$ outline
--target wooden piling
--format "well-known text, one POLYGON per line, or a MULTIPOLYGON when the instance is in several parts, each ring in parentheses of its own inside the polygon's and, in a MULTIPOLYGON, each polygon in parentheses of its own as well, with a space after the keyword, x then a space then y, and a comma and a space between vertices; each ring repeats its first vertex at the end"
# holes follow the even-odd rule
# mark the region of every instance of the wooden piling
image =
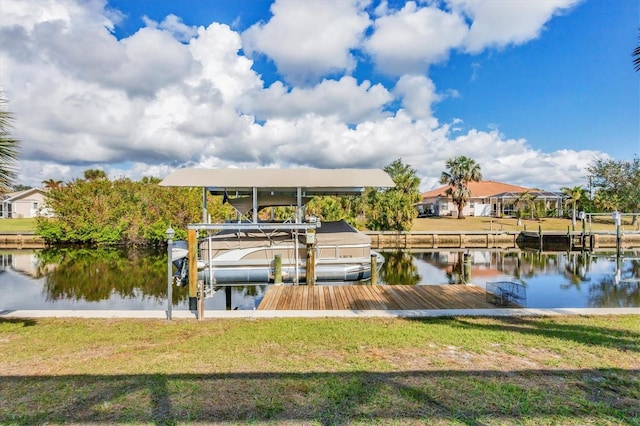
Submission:
POLYGON ((468 252, 463 255, 463 281, 466 285, 471 283, 471 266, 472 264, 471 260, 471 256, 468 252))
POLYGON ((282 259, 281 254, 276 254, 274 258, 274 284, 281 284, 282 282, 282 259))
POLYGON ((377 285, 377 258, 376 254, 371 254, 371 285, 377 285))
POLYGON ((307 254, 306 275, 306 279, 307 285, 315 285, 316 280, 315 271, 315 248, 313 244, 309 244, 307 247, 307 254))

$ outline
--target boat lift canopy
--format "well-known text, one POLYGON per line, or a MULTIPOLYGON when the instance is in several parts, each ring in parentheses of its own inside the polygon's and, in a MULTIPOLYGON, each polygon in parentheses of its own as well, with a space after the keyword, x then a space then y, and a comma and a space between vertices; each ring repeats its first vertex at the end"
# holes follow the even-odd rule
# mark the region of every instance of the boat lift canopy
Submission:
MULTIPOLYGON (((307 197, 319 195, 352 195, 362 193, 366 187, 390 188, 396 185, 386 172, 380 169, 279 169, 269 168, 247 169, 216 169, 182 168, 174 171, 160 182, 160 186, 203 187, 203 223, 207 223, 206 206, 206 193, 225 196, 232 195, 237 199, 236 204, 245 204, 238 210, 245 212, 249 210, 258 211, 261 206, 269 204, 277 199, 281 200, 293 196, 299 212, 304 202, 308 201, 307 197), (250 195, 245 201, 238 197, 250 195)), ((296 223, 300 223, 301 219, 297 214, 296 223)), ((254 215, 254 223, 257 223, 257 215, 254 215)))
POLYGON ((288 194, 296 194, 299 187, 305 196, 324 195, 351 195, 363 192, 366 187, 377 187, 388 188, 396 186, 387 173, 380 169, 275 169, 271 168, 253 169, 210 169, 184 168, 176 170, 162 180, 159 186, 203 187, 215 195, 222 195, 226 192, 230 194, 235 193, 242 195, 252 194, 254 187, 259 193, 288 194))

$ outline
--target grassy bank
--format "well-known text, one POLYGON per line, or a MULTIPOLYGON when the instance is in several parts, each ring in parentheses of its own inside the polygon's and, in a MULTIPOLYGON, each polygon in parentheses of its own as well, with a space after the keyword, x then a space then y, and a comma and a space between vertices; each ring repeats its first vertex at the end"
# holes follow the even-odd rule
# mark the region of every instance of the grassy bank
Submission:
POLYGON ((608 317, 508 318, 459 318, 415 320, 385 319, 303 319, 182 321, 49 319, 0 321, 0 424, 88 423, 166 424, 227 423, 319 424, 458 424, 462 425, 543 424, 640 424, 640 369, 640 318, 633 316, 608 317))
MULTIPOLYGON (((521 225, 517 226, 517 219, 511 218, 467 217, 461 220, 450 217, 430 217, 428 218, 416 218, 413 223, 412 231, 468 232, 473 231, 518 231, 529 230, 536 231, 540 228, 544 231, 566 231, 573 228, 571 220, 562 218, 545 218, 538 220, 523 219, 521 225)), ((2 219, 0 223, 0 233, 31 232, 35 232, 35 219, 2 219)), ((607 218, 594 218, 589 228, 587 224, 587 230, 600 231, 614 231, 615 227, 611 219, 607 218)), ((631 226, 631 217, 625 217, 622 226, 623 231, 638 231, 638 226, 631 226)), ((581 224, 579 221, 574 230, 581 231, 581 224)))
POLYGON ((19 233, 17 232, 33 233, 36 227, 34 218, 13 218, 9 219, 0 219, 0 233, 19 233))

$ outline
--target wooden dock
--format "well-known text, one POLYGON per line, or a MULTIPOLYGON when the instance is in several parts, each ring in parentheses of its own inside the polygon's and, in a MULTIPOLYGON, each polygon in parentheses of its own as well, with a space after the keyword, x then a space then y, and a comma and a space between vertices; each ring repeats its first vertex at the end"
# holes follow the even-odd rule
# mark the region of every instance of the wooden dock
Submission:
POLYGON ((366 285, 321 285, 309 286, 270 286, 257 310, 409 310, 432 309, 491 309, 497 307, 486 301, 486 290, 474 286, 458 285, 432 285, 400 286, 380 285, 376 286, 366 285))

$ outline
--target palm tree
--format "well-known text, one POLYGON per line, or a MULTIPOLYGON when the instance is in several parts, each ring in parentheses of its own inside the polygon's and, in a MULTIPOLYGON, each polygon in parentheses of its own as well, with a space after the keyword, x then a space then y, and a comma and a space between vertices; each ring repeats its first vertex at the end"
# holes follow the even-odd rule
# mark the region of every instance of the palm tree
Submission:
POLYGON ((575 228, 576 222, 576 213, 577 205, 585 192, 583 188, 579 186, 576 186, 572 188, 566 187, 562 187, 561 190, 567 198, 565 201, 565 205, 572 205, 572 224, 575 228))
POLYGON ((464 156, 458 156, 447 161, 446 166, 448 170, 443 172, 440 179, 440 183, 449 185, 449 188, 444 192, 453 198, 453 203, 458 207, 458 219, 464 219, 463 210, 470 198, 471 194, 468 183, 473 181, 476 182, 482 179, 480 167, 474 160, 464 156))
POLYGON ((528 191, 524 191, 514 198, 514 203, 517 210, 516 217, 517 215, 517 225, 520 226, 523 224, 521 219, 523 214, 523 208, 528 204, 532 194, 528 191))
MULTIPOLYGON (((519 196, 514 199, 516 205, 520 210, 523 206, 529 208, 530 212, 530 219, 534 220, 535 206, 535 201, 537 196, 532 194, 530 191, 523 191, 519 196)), ((522 223, 519 221, 518 226, 522 223)), ((521 214, 518 215, 521 216, 521 214)))
POLYGON ((63 181, 59 180, 55 180, 50 178, 41 182, 43 184, 45 189, 51 189, 49 190, 58 189, 62 186, 63 181))
POLYGON ((632 56, 634 57, 633 64, 634 62, 634 67, 636 72, 640 71, 640 46, 639 46, 635 48, 632 54, 632 56))
POLYGON ((87 180, 91 181, 96 180, 107 179, 107 175, 106 172, 100 169, 89 169, 84 171, 84 178, 87 180))
POLYGON ((533 220, 535 215, 535 209, 536 205, 535 204, 535 200, 537 199, 537 195, 533 195, 531 192, 527 192, 527 196, 525 198, 525 204, 529 206, 530 212, 530 219, 533 220))
POLYGON ((16 174, 16 164, 18 155, 19 141, 11 136, 10 131, 14 119, 12 114, 4 109, 5 99, 0 96, 0 195, 9 192, 16 174))

